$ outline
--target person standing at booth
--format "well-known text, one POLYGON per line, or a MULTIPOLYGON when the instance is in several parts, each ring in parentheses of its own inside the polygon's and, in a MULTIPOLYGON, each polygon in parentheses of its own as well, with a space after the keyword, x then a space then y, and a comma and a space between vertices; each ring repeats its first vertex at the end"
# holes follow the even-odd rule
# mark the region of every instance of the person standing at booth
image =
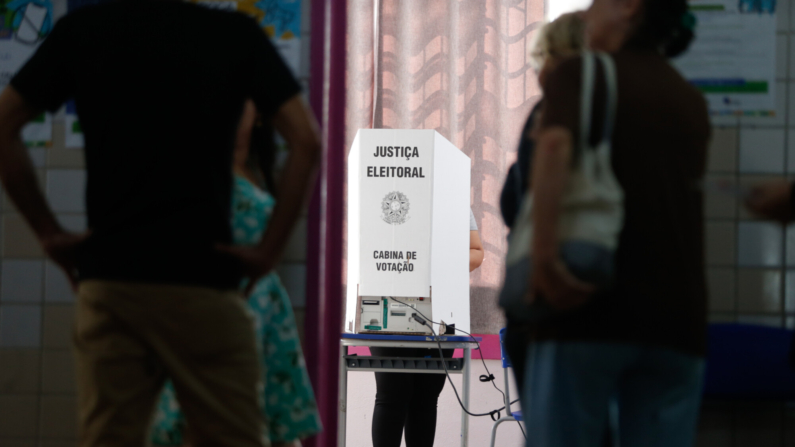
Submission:
POLYGON ((78 440, 80 447, 144 446, 155 403, 166 379, 171 378, 193 434, 194 447, 263 447, 263 419, 258 404, 258 384, 261 379, 253 323, 239 292, 242 277, 252 285, 278 262, 306 198, 320 151, 320 137, 313 117, 301 98, 299 85, 257 22, 241 14, 211 9, 185 2, 124 0, 83 7, 60 19, 49 36, 0 94, 0 174, 4 189, 27 221, 48 256, 61 267, 77 291, 75 334, 78 440), (290 149, 273 214, 259 245, 233 248, 229 218, 232 183, 232 149, 244 102, 249 96, 270 117, 290 149), (32 163, 21 137, 22 127, 44 111, 56 112, 68 99, 74 99, 85 138, 87 216, 90 234, 72 234, 61 228, 40 188, 32 163))
MULTIPOLYGON (((437 403, 447 377, 441 374, 397 373, 383 373, 375 372, 377 391, 372 423, 372 433, 373 447, 399 447, 405 431, 406 447, 432 447, 434 443, 437 417, 437 403)), ((383 357, 439 357, 438 349, 408 348, 384 348, 370 347, 371 355, 383 357)), ((469 272, 475 271, 484 261, 484 251, 474 215, 470 209, 470 243, 469 272)), ((455 334, 454 324, 448 324, 446 334, 455 334)), ((447 359, 453 356, 453 350, 444 350, 443 354, 447 359)))

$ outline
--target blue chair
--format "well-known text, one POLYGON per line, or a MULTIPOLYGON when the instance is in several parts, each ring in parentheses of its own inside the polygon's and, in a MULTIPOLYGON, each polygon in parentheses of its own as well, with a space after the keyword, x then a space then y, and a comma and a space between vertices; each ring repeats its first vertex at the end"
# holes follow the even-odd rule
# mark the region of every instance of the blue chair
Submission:
POLYGON ((788 361, 790 348, 793 338, 793 331, 781 328, 729 323, 710 325, 708 335, 708 353, 705 376, 704 397, 712 399, 747 400, 776 400, 791 401, 795 400, 795 373, 788 361))
POLYGON ((490 446, 495 447, 497 429, 499 425, 506 421, 519 422, 523 421, 521 411, 513 412, 511 410, 511 399, 509 381, 508 368, 512 368, 511 362, 506 353, 504 346, 504 338, 506 329, 502 328, 499 333, 502 365, 504 374, 504 394, 505 396, 504 401, 506 416, 499 418, 494 424, 492 429, 490 446))

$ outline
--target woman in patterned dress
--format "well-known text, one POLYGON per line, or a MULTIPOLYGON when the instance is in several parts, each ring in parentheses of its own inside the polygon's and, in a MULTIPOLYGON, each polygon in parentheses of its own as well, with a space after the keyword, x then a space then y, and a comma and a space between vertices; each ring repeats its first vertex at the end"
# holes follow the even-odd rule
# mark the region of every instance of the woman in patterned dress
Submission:
MULTIPOLYGON (((300 440, 320 432, 321 425, 312 388, 308 378, 290 299, 275 271, 258 280, 247 301, 254 319, 262 370, 262 407, 265 430, 263 434, 273 447, 291 447, 300 445, 300 440)), ((258 121, 254 104, 250 99, 245 105, 238 132, 234 155, 234 182, 232 196, 232 226, 234 243, 240 245, 256 245, 264 232, 276 202, 268 191, 273 191, 272 169, 275 151, 272 128, 258 121)), ((187 443, 185 420, 179 408, 173 387, 169 381, 165 387, 159 403, 152 429, 151 441, 154 446, 181 446, 187 443)))

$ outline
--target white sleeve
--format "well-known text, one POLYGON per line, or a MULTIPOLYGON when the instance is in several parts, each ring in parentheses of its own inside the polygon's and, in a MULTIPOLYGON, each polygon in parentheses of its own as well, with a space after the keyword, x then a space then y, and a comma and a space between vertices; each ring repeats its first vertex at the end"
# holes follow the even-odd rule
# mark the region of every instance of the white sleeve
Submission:
POLYGON ((470 209, 470 231, 478 231, 478 228, 477 223, 475 219, 475 217, 471 208, 470 209))

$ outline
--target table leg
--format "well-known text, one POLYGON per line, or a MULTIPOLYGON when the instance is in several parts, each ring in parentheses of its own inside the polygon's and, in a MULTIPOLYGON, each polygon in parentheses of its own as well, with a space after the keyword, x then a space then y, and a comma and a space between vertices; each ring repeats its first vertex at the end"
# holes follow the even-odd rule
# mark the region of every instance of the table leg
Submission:
MULTIPOLYGON (((470 408, 470 386, 471 348, 464 348, 463 353, 464 365, 462 371, 462 402, 468 411, 470 408)), ((469 415, 464 411, 462 411, 461 430, 461 447, 468 447, 468 429, 469 415)))
POLYGON ((339 391, 339 405, 338 428, 338 438, 337 447, 346 447, 347 393, 347 371, 348 373, 347 363, 344 357, 347 353, 347 347, 341 344, 340 355, 339 391))

